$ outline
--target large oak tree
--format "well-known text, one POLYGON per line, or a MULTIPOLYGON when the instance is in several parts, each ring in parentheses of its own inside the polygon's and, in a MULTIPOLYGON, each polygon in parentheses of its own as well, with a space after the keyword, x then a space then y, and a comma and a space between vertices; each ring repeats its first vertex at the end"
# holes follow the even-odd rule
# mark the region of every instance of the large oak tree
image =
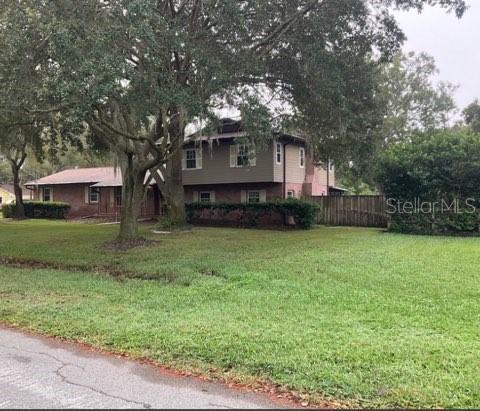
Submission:
POLYGON ((45 1, 18 0, 16 6, 40 16, 42 29, 48 41, 49 56, 42 67, 50 73, 45 84, 49 102, 55 107, 68 109, 68 117, 86 125, 95 138, 102 140, 116 153, 124 181, 122 217, 119 240, 128 241, 138 236, 136 219, 147 173, 154 175, 166 198, 173 218, 180 220, 185 218, 182 179, 181 148, 185 140, 186 125, 194 121, 214 120, 217 109, 232 103, 241 109, 249 137, 254 144, 270 135, 267 125, 295 128, 308 134, 314 155, 346 153, 353 155, 369 144, 375 134, 371 130, 378 126, 378 109, 374 99, 376 61, 392 56, 402 42, 404 36, 388 10, 393 7, 422 9, 427 4, 441 6, 454 11, 460 16, 466 8, 463 0, 126 0, 45 1), (290 110, 277 118, 261 94, 289 104, 290 110))

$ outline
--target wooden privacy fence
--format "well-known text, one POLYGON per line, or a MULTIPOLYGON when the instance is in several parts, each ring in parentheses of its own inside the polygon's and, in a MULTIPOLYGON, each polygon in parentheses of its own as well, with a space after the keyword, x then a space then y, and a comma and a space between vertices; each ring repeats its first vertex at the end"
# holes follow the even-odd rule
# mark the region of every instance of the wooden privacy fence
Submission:
POLYGON ((386 228, 388 224, 388 216, 385 209, 385 197, 382 195, 362 195, 358 196, 320 196, 310 197, 309 200, 318 204, 320 208, 317 214, 317 224, 345 226, 375 227, 386 228))

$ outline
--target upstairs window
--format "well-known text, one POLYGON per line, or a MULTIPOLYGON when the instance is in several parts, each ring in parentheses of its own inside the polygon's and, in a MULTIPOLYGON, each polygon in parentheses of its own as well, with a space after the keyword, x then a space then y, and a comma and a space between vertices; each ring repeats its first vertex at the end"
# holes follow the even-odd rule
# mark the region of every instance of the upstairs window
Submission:
POLYGON ((230 167, 235 169, 235 167, 239 168, 251 166, 256 166, 256 162, 255 149, 251 146, 246 145, 243 144, 239 145, 230 145, 230 167))
POLYGON ((189 149, 187 150, 186 151, 186 168, 189 169, 196 169, 197 167, 196 154, 196 150, 194 149, 189 149))
POLYGON ((201 169, 202 167, 202 149, 200 148, 190 148, 183 151, 183 169, 190 170, 201 169))
POLYGON ((305 150, 302 146, 299 150, 299 164, 300 168, 304 168, 305 166, 305 150))
POLYGON ((276 150, 275 154, 276 158, 276 164, 281 164, 282 160, 282 144, 280 143, 276 143, 276 150))
POLYGON ((249 162, 249 154, 248 149, 246 145, 238 145, 237 148, 236 161, 236 165, 237 167, 241 167, 248 166, 249 162))
POLYGON ((52 200, 52 189, 49 187, 44 187, 42 191, 42 201, 45 202, 51 202, 52 200))

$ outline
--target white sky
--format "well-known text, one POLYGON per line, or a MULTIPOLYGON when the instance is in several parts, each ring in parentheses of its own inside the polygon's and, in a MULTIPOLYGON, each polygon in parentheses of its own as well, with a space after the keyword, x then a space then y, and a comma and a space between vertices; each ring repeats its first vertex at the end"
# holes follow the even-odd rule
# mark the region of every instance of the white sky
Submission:
POLYGON ((457 19, 455 15, 446 13, 444 9, 428 7, 420 14, 414 11, 395 13, 400 25, 408 38, 404 46, 404 50, 417 52, 424 51, 434 57, 440 73, 437 79, 451 82, 460 86, 456 93, 456 100, 458 107, 462 109, 480 96, 480 0, 468 0, 469 8, 462 19, 457 19))

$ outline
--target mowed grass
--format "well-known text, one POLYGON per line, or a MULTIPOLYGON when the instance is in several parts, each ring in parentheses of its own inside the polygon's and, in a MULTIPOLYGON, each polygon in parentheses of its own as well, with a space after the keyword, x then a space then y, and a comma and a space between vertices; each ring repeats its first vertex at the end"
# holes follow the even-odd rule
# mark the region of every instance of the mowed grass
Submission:
POLYGON ((0 223, 0 256, 77 265, 91 271, 96 267, 113 266, 134 278, 120 279, 101 274, 55 270, 0 267, 0 321, 134 355, 145 357, 180 368, 225 374, 233 378, 270 380, 285 387, 307 393, 313 397, 339 400, 353 406, 388 407, 479 407, 480 401, 480 239, 471 239, 392 235, 371 229, 337 228, 319 228, 308 231, 282 231, 199 228, 190 233, 154 236, 148 226, 142 226, 143 234, 160 241, 153 246, 121 253, 103 250, 102 243, 114 237, 118 227, 59 222, 31 221, 16 223, 2 219, 0 223))

